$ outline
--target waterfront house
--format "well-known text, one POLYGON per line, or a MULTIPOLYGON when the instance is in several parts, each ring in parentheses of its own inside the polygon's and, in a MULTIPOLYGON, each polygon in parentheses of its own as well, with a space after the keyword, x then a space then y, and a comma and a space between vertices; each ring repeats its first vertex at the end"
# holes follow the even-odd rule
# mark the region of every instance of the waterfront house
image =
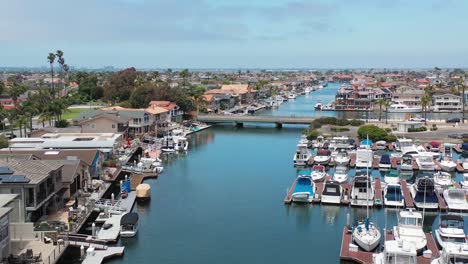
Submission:
POLYGON ((0 194, 0 259, 3 261, 0 263, 7 263, 2 260, 6 260, 9 256, 11 252, 11 248, 10 223, 15 222, 19 222, 19 198, 18 200, 19 194, 0 194))
POLYGON ((222 89, 213 89, 205 92, 204 95, 208 103, 208 108, 215 112, 228 109, 235 107, 235 105, 239 103, 239 95, 235 94, 232 94, 231 92, 220 90, 222 89))
POLYGON ((47 214, 52 213, 63 207, 62 169, 63 165, 55 161, 31 160, 24 160, 22 161, 0 161, 0 173, 1 177, 0 184, 0 194, 19 194, 20 204, 20 209, 19 216, 25 217, 18 222, 35 222, 45 217, 47 214))
POLYGON ((167 135, 170 132, 171 128, 171 115, 169 114, 169 110, 165 109, 165 108, 154 105, 152 105, 145 109, 146 112, 151 115, 153 121, 153 125, 156 135, 161 136, 167 135))
POLYGON ((248 84, 231 84, 227 85, 222 85, 220 89, 221 91, 233 94, 239 96, 239 100, 241 104, 247 104, 252 102, 256 95, 256 91, 251 89, 248 84))
POLYGON ((420 105, 421 98, 424 96, 424 90, 408 87, 400 87, 393 93, 392 94, 391 100, 395 102, 397 102, 410 106, 415 106, 420 105))
POLYGON ((174 122, 181 123, 183 120, 183 115, 184 113, 176 103, 168 101, 150 101, 148 108, 150 109, 154 107, 160 107, 167 110, 168 111, 167 116, 168 114, 169 121, 174 122))
POLYGON ((127 135, 129 131, 129 122, 130 118, 127 114, 126 116, 121 115, 119 111, 109 111, 95 110, 91 110, 80 114, 80 116, 73 119, 74 124, 80 126, 82 133, 121 133, 127 135))
POLYGON ((462 111, 462 98, 459 96, 451 94, 445 93, 447 94, 438 95, 434 95, 433 98, 433 111, 436 112, 457 112, 462 111))

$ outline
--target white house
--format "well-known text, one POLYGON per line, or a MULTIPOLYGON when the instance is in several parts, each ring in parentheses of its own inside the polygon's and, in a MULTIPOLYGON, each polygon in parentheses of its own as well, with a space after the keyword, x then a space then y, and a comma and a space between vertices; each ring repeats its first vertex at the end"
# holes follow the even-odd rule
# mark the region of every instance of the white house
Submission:
POLYGON ((444 94, 440 95, 434 95, 433 98, 433 111, 436 112, 460 112, 462 109, 462 98, 459 96, 451 94, 444 94))

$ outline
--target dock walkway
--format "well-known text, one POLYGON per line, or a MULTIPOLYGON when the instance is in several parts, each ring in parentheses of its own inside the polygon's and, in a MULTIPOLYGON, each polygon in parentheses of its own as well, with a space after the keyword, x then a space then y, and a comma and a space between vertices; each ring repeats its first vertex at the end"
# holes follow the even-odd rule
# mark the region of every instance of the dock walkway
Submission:
POLYGON ((284 200, 284 203, 287 204, 291 204, 292 202, 292 195, 296 186, 297 182, 297 178, 296 178, 293 183, 289 190, 288 191, 286 196, 284 200))
POLYGON ((135 174, 132 176, 130 180, 131 184, 131 190, 136 190, 136 187, 140 184, 146 179, 150 178, 154 178, 158 177, 158 173, 144 173, 140 174, 135 174))
POLYGON ((83 260, 82 264, 101 264, 105 259, 110 258, 116 256, 122 256, 124 252, 124 247, 110 247, 104 250, 96 250, 90 253, 87 253, 84 260, 83 260))
POLYGON ((414 209, 414 203, 410 193, 409 188, 407 185, 407 184, 406 180, 402 179, 400 182, 403 193, 405 205, 406 208, 410 209, 414 209))

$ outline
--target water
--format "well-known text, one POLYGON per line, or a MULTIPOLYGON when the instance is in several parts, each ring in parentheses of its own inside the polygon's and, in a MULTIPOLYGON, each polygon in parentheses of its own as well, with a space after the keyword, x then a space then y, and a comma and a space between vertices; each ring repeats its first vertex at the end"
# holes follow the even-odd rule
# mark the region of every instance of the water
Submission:
MULTIPOLYGON (((341 206, 301 205, 284 205, 283 200, 287 190, 291 185, 297 172, 292 163, 292 158, 303 127, 285 127, 281 129, 246 124, 244 128, 228 126, 214 127, 190 137, 190 151, 186 154, 173 154, 164 158, 165 170, 159 178, 146 180, 151 186, 152 198, 148 204, 136 204, 134 211, 140 213, 140 225, 138 235, 134 238, 120 240, 118 244, 126 246, 123 258, 112 259, 111 263, 243 263, 282 263, 303 262, 338 263, 342 232, 346 221, 346 213, 350 212, 352 221, 363 219, 366 214, 365 208, 352 208, 341 206)), ((324 89, 308 97, 302 96, 290 103, 286 103, 278 110, 267 111, 263 114, 290 115, 307 115, 319 97, 324 104, 333 98, 336 87, 329 87, 324 89)), ((371 218, 382 228, 393 226, 396 222, 396 210, 370 209, 371 218)), ((425 230, 430 231, 437 213, 427 213, 425 220, 425 230)), ((380 177, 379 171, 372 171, 374 177, 380 177)), ((335 112, 319 112, 324 116, 335 112)))

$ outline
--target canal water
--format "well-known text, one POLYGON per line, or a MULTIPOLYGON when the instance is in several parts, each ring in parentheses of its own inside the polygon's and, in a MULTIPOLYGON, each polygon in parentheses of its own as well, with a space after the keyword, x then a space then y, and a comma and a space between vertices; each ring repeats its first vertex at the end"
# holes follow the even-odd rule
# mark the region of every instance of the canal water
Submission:
MULTIPOLYGON (((352 221, 365 218, 366 210, 341 206, 301 205, 284 205, 283 200, 296 175, 292 160, 294 152, 304 126, 284 126, 281 130, 267 125, 246 125, 243 129, 230 126, 217 126, 190 136, 189 152, 185 154, 173 154, 164 157, 165 169, 158 179, 146 180, 151 186, 151 202, 144 204, 136 204, 134 210, 140 214, 140 226, 136 237, 123 239, 117 244, 125 246, 124 257, 111 260, 112 264, 129 263, 163 263, 167 264, 194 263, 282 263, 305 262, 338 263, 342 232, 346 222, 346 214, 350 212, 352 221)), ((326 104, 334 97, 338 85, 330 83, 329 87, 306 96, 301 96, 293 102, 284 103, 279 110, 268 110, 263 114, 286 115, 310 115, 317 98, 326 104)), ((371 218, 382 228, 394 226, 397 210, 370 209, 371 218)), ((427 213, 425 221, 425 229, 430 230, 436 217, 435 213, 427 213)), ((334 115, 334 112, 322 112, 321 115, 334 115)), ((372 174, 378 176, 380 172, 376 171, 372 174)))

